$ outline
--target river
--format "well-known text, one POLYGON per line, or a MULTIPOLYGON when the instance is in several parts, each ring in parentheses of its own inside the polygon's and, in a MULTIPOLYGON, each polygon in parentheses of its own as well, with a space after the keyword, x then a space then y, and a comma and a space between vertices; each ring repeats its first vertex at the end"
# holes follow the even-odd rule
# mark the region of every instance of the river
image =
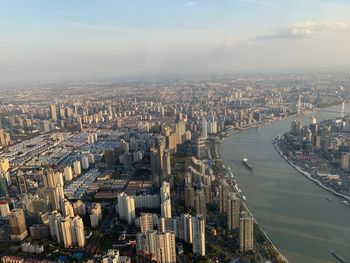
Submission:
MULTIPOLYGON (((219 152, 226 166, 230 166, 244 195, 247 199, 246 203, 255 217, 266 231, 276 245, 290 262, 315 263, 339 262, 329 251, 334 250, 350 263, 350 207, 341 203, 342 199, 332 195, 309 180, 284 161, 274 148, 271 140, 278 135, 290 130, 290 124, 293 119, 299 120, 304 124, 309 124, 310 115, 293 117, 280 121, 263 125, 259 133, 259 128, 248 129, 233 135, 222 142, 219 152), (252 173, 242 165, 241 160, 243 156, 247 156, 254 169, 252 173), (326 198, 331 195, 335 202, 329 202, 326 198)), ((315 114, 318 122, 324 119, 339 115, 339 113, 319 112, 315 114)), ((323 110, 340 110, 340 106, 332 106, 323 110)), ((350 104, 345 104, 345 112, 350 112, 350 104)))

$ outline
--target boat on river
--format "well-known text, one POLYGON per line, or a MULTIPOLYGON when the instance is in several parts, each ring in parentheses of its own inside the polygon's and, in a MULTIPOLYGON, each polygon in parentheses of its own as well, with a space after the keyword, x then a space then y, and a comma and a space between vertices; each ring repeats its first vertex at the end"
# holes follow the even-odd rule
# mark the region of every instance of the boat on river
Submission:
POLYGON ((253 170, 253 166, 248 162, 248 158, 244 157, 246 158, 243 158, 242 162, 245 167, 249 170, 253 170))
POLYGON ((339 255, 337 254, 338 253, 332 250, 331 253, 331 254, 341 262, 344 263, 348 262, 347 261, 339 255))

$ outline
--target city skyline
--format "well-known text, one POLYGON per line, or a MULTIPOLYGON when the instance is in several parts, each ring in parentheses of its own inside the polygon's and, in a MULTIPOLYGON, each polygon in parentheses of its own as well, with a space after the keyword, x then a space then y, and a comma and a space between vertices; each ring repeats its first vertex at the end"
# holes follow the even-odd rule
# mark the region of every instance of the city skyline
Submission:
POLYGON ((160 76, 200 74, 226 74, 252 72, 280 72, 327 69, 332 71, 349 69, 350 39, 349 20, 350 3, 346 1, 299 0, 290 2, 270 0, 233 0, 229 1, 178 1, 174 2, 154 1, 145 3, 140 1, 25 1, 6 1, 0 8, 2 15, 0 19, 0 54, 2 58, 0 66, 3 76, 0 84, 19 83, 30 81, 99 79, 110 78, 160 76))

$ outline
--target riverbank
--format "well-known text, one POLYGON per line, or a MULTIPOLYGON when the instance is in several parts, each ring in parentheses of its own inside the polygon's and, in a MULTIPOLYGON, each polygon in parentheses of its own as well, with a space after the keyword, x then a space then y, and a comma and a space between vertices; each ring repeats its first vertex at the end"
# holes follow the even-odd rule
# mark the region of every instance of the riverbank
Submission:
POLYGON ((310 173, 304 170, 300 167, 294 164, 283 152, 280 148, 278 144, 282 138, 281 134, 280 136, 279 134, 279 139, 275 140, 273 144, 275 149, 284 160, 295 169, 311 181, 325 190, 336 196, 343 198, 349 201, 350 200, 350 196, 347 196, 337 192, 333 189, 325 185, 320 181, 313 177, 312 176, 310 173))
MULTIPOLYGON (((272 248, 276 253, 277 255, 275 260, 278 262, 283 263, 289 263, 288 259, 284 256, 284 255, 277 247, 273 241, 264 229, 263 227, 254 216, 242 198, 242 203, 244 208, 248 213, 248 214, 254 218, 255 225, 259 228, 258 230, 262 233, 267 242, 269 242, 272 248)), ((273 123, 277 121, 283 120, 293 116, 295 115, 291 115, 284 118, 274 121, 263 123, 256 124, 249 127, 247 127, 243 129, 237 130, 228 135, 224 137, 225 139, 244 131, 258 127, 269 123, 273 123)), ((221 146, 222 141, 220 141, 219 146, 221 146)))

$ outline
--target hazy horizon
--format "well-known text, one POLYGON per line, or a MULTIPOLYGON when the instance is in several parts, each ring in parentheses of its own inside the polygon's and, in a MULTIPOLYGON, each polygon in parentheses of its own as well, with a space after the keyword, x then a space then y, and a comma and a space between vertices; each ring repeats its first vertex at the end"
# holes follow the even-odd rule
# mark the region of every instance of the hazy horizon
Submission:
POLYGON ((191 1, 114 1, 81 0, 73 1, 15 1, 4 1, 0 7, 1 14, 0 21, 0 84, 59 80, 63 81, 86 80, 111 78, 183 75, 227 74, 257 72, 276 72, 322 70, 350 70, 350 2, 343 0, 297 0, 293 1, 259 0, 191 1))

